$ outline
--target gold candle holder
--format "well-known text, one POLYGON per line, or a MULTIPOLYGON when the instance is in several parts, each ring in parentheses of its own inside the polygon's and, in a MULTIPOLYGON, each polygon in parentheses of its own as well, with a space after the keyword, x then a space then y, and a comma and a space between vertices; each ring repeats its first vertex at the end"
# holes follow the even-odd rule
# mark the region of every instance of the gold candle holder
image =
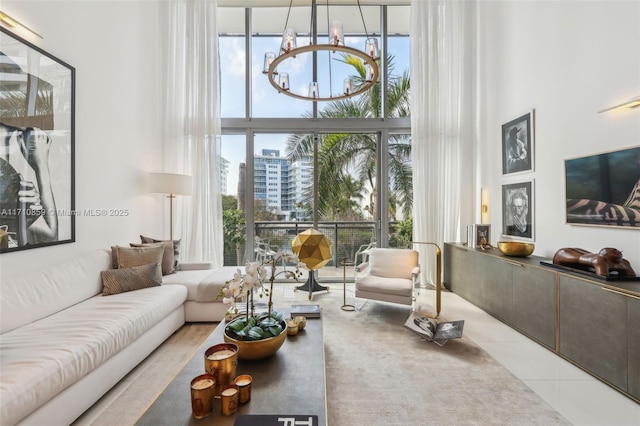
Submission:
POLYGON ((251 390, 252 376, 246 374, 238 376, 234 379, 234 383, 238 386, 239 394, 238 400, 242 404, 248 402, 251 398, 251 390))
POLYGON ((194 418, 199 419, 209 416, 213 412, 215 377, 209 374, 203 374, 196 377, 192 380, 190 385, 191 395, 192 414, 194 418))
POLYGON ((219 397, 223 386, 232 384, 235 376, 238 363, 238 353, 239 349, 237 345, 233 343, 220 343, 209 348, 205 351, 204 360, 205 371, 215 377, 215 396, 219 397))
POLYGON ((292 336, 297 334, 299 329, 298 325, 293 319, 289 319, 286 321, 287 325, 287 335, 292 336))
POLYGON ((298 329, 301 330, 302 330, 305 328, 306 324, 306 317, 304 316, 295 316, 294 318, 293 316, 293 321, 298 325, 298 329))
POLYGON ((236 413, 238 407, 239 393, 238 386, 234 384, 223 386, 221 390, 221 407, 222 415, 227 416, 232 415, 236 413))

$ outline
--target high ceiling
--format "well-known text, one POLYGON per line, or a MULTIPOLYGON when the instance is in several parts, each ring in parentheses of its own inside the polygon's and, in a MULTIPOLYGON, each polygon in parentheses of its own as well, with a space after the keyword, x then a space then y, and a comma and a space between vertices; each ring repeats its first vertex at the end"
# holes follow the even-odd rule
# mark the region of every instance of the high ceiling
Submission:
MULTIPOLYGON (((218 5, 222 6, 241 7, 252 7, 259 6, 263 7, 274 6, 283 6, 288 7, 291 0, 218 0, 218 5)), ((360 5, 380 5, 384 4, 389 5, 409 5, 411 0, 360 0, 360 5)), ((316 0, 318 5, 325 5, 329 1, 329 5, 346 4, 357 4, 356 0, 316 0)), ((293 0, 293 6, 306 6, 311 5, 311 0, 293 0)))
MULTIPOLYGON (((225 34, 236 34, 244 32, 244 8, 238 7, 241 3, 246 7, 253 5, 252 20, 252 27, 253 33, 266 34, 281 34, 284 28, 288 13, 289 0, 219 0, 220 14, 218 21, 219 32, 225 34), (282 6, 272 6, 278 3, 282 6), (234 7, 225 7, 229 4, 234 7)), ((389 34, 406 34, 410 25, 409 18, 410 8, 406 0, 380 1, 382 0, 361 0, 362 12, 368 33, 380 33, 380 4, 383 3, 393 7, 387 8, 388 20, 388 26, 387 30, 389 34)), ((345 33, 365 33, 363 23, 360 17, 360 11, 353 0, 342 0, 336 3, 332 0, 328 8, 325 3, 319 0, 317 4, 318 16, 318 33, 327 32, 327 9, 331 21, 336 20, 342 21, 345 33)), ((310 1, 298 1, 294 0, 287 26, 294 28, 300 34, 309 32, 311 12, 310 1)))

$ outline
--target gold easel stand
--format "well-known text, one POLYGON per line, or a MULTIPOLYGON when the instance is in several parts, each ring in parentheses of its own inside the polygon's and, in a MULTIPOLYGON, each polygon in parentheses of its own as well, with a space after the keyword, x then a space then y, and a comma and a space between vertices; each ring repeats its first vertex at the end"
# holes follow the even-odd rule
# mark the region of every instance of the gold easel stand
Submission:
POLYGON ((421 244, 434 246, 436 250, 436 316, 433 318, 438 318, 441 310, 441 268, 441 250, 439 246, 435 243, 429 242, 420 242, 412 241, 411 244, 421 244))

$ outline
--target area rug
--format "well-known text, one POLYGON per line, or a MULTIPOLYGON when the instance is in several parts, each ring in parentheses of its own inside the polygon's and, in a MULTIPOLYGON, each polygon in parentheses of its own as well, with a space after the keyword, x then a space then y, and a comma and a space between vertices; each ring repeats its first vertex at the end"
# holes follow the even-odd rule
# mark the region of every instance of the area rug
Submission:
POLYGON ((330 425, 562 425, 570 424, 563 417, 510 372, 472 341, 465 337, 450 341, 443 347, 424 340, 403 326, 410 312, 407 306, 368 301, 358 312, 345 312, 340 309, 342 298, 330 292, 315 299, 322 305, 324 322, 328 420, 330 425))
MULTIPOLYGON (((325 371, 327 394, 327 420, 329 426, 366 425, 395 426, 416 425, 569 425, 567 421, 529 388, 467 337, 450 341, 443 347, 423 340, 403 325, 409 313, 409 307, 370 301, 355 313, 341 310, 343 298, 341 286, 332 286, 328 293, 316 293, 310 302, 306 293, 294 292, 292 285, 277 285, 274 291, 274 306, 287 308, 292 304, 317 303, 322 309, 325 346, 325 371)), ((198 349, 203 340, 213 329, 214 324, 191 324, 178 331, 99 403, 75 425, 133 425, 184 364, 198 349)))
POLYGON ((341 311, 342 291, 330 292, 316 295, 311 303, 321 304, 324 329, 328 419, 329 425, 542 425, 566 425, 570 423, 509 371, 468 338, 452 340, 442 347, 424 340, 403 326, 410 312, 409 307, 370 301, 357 312, 341 311))

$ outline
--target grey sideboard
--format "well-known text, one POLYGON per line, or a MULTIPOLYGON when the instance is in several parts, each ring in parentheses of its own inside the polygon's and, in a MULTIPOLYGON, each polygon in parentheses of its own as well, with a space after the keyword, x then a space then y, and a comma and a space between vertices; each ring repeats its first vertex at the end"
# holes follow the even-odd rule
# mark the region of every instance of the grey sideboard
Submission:
POLYGON ((445 287, 552 351, 564 358, 636 401, 640 403, 640 281, 607 281, 553 268, 539 263, 550 259, 534 256, 520 258, 503 256, 497 249, 471 249, 462 244, 445 243, 443 257, 445 287))

